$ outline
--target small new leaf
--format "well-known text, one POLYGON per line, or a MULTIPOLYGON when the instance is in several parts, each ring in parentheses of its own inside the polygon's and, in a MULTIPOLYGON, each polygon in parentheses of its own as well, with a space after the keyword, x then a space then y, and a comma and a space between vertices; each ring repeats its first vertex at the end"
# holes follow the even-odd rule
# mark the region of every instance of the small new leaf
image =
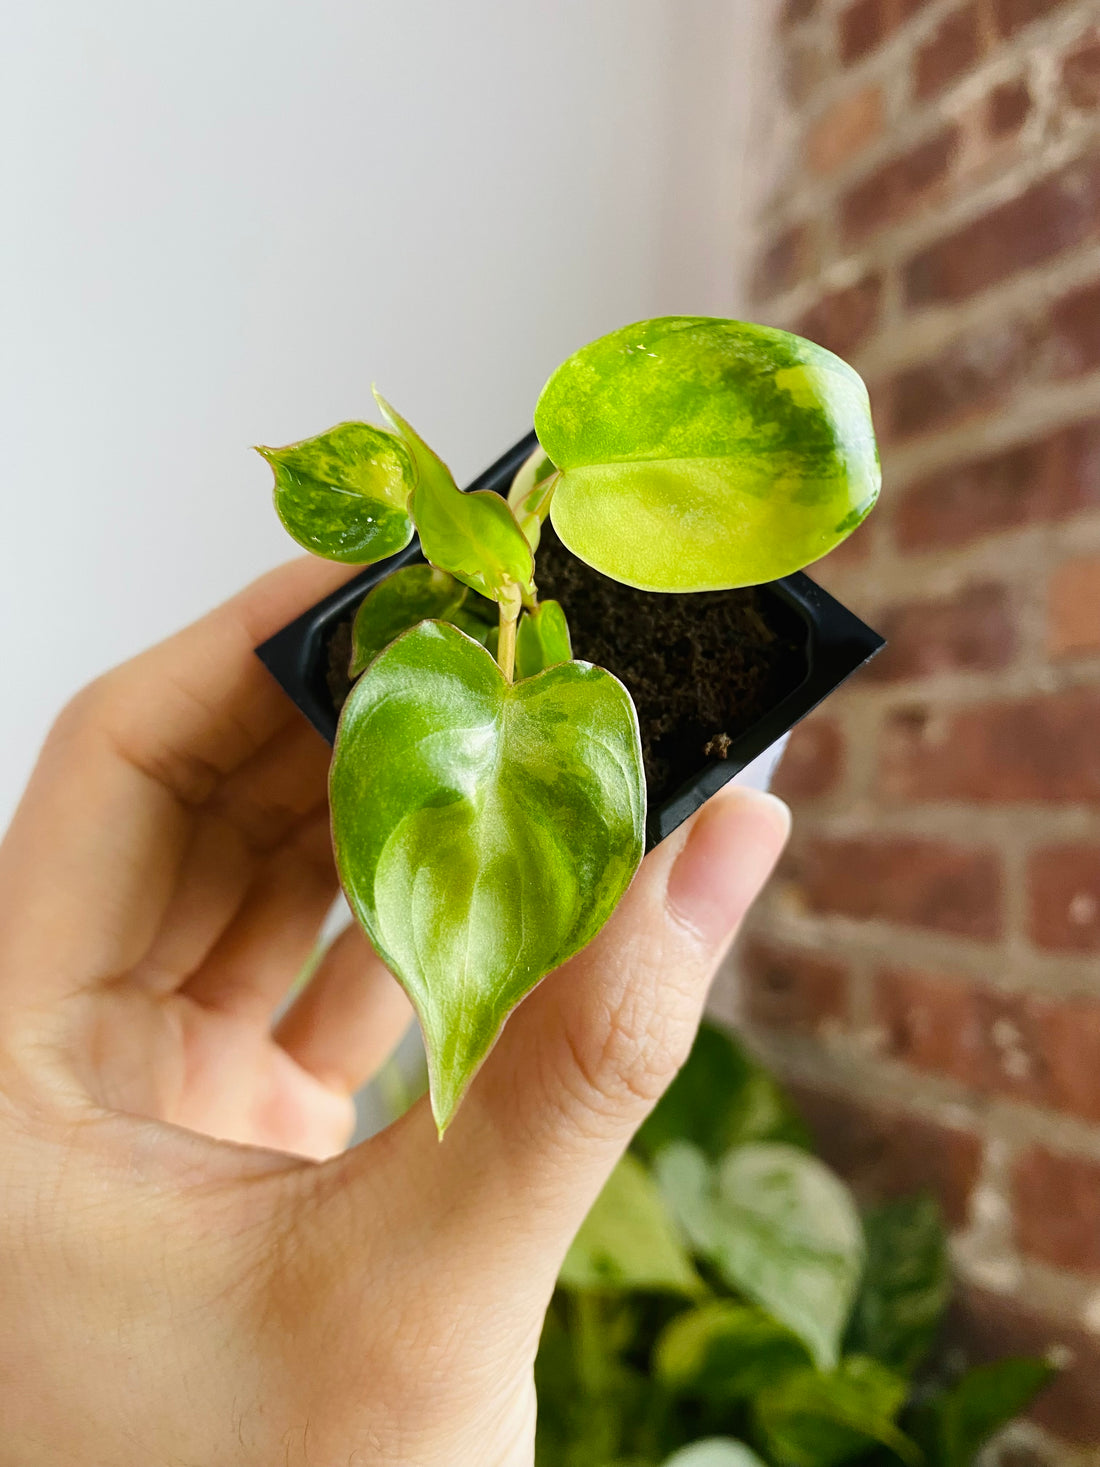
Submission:
POLYGON ((934 1445, 936 1467, 971 1467, 980 1450, 995 1433, 1025 1409, 1057 1372, 1044 1360, 1017 1358, 998 1361, 972 1370, 934 1407, 935 1424, 934 1445))
POLYGON ((546 668, 571 660, 572 652, 570 635, 564 611, 558 601, 548 600, 541 603, 535 608, 524 612, 518 626, 515 671, 518 678, 531 678, 546 668))
POLYGON ((560 366, 543 389, 534 413, 539 442, 560 470, 549 514, 565 546, 596 569, 625 583, 653 591, 697 591, 763 583, 793 572, 824 555, 855 528, 874 506, 881 480, 866 389, 855 371, 837 356, 802 338, 772 328, 704 317, 668 317, 637 323, 592 342, 560 366))
POLYGON ((692 1295, 700 1294, 703 1286, 679 1240, 658 1188, 643 1165, 629 1153, 620 1160, 587 1216, 569 1250, 559 1276, 559 1286, 569 1290, 610 1291, 642 1290, 692 1295))
POLYGON ((351 691, 341 717, 330 778, 334 846, 339 873, 352 908, 418 1010, 428 1051, 433 1111, 442 1132, 511 1009, 550 971, 586 944, 607 919, 632 878, 643 851, 645 792, 637 717, 626 690, 610 673, 586 663, 568 662, 511 685, 487 651, 451 625, 425 620, 378 654, 351 691))
POLYGON ((406 630, 426 619, 446 620, 458 626, 484 645, 496 618, 490 619, 494 608, 448 574, 429 565, 417 564, 395 570, 369 592, 358 609, 352 627, 352 650, 348 674, 353 678, 358 677, 376 655, 406 630), (487 615, 479 613, 478 600, 487 615))
POLYGON ((884 1445, 905 1462, 917 1467, 923 1460, 920 1450, 894 1423, 908 1392, 907 1382, 873 1360, 853 1355, 843 1361, 835 1372, 825 1373, 808 1369, 786 1375, 756 1397, 753 1407, 758 1429, 773 1458, 789 1467, 833 1467, 867 1451, 875 1442, 884 1445))
POLYGON ((556 481, 556 468, 540 446, 534 450, 516 474, 508 495, 508 503, 533 553, 538 549, 542 526, 548 513, 556 481))
POLYGON ((520 592, 532 592, 533 560, 531 549, 505 500, 488 489, 467 494, 459 490, 449 469, 408 423, 375 390, 375 398, 385 418, 405 442, 415 466, 415 483, 409 506, 426 560, 495 602, 518 604, 520 592))
POLYGON ((407 508, 415 477, 412 460, 400 438, 373 425, 347 421, 318 436, 281 448, 260 447, 256 449, 272 467, 275 479, 274 501, 277 514, 292 537, 307 550, 326 558, 349 564, 370 564, 396 553, 410 543, 414 528, 407 508))

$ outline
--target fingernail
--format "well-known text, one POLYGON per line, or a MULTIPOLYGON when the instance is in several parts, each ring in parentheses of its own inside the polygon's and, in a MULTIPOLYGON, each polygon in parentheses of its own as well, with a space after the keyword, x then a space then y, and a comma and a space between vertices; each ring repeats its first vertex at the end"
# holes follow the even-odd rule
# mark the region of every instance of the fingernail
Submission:
POLYGON ((775 796, 747 788, 728 787, 711 798, 695 816, 690 833, 671 870, 667 888, 667 903, 675 916, 694 929, 707 944, 715 946, 729 938, 770 875, 788 837, 792 818, 788 807, 775 796))

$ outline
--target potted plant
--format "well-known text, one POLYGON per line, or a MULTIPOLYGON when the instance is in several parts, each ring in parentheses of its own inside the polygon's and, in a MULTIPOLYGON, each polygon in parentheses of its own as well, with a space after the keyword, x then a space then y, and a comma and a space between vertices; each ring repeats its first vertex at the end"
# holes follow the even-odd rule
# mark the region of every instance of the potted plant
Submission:
POLYGON ((846 537, 872 509, 881 481, 865 386, 848 364, 814 344, 776 329, 707 318, 672 317, 634 324, 586 346, 553 373, 535 406, 535 433, 466 494, 411 425, 378 396, 387 428, 352 422, 285 448, 259 450, 275 470, 275 505, 288 531, 312 552, 375 569, 301 618, 259 651, 327 734, 340 713, 329 789, 337 865, 351 908, 415 1005, 426 1042, 433 1109, 441 1134, 510 1011, 540 979, 594 937, 626 889, 644 852, 878 648, 882 642, 798 572, 846 537))
POLYGON ((806 1127, 783 1090, 730 1035, 704 1024, 687 1063, 612 1175, 569 1250, 545 1324, 535 1369, 539 1406, 536 1467, 863 1467, 970 1467, 986 1442, 1028 1405, 1054 1373, 1044 1360, 1006 1359, 963 1372, 947 1369, 937 1344, 951 1289, 945 1230, 936 1203, 927 1195, 898 1199, 860 1213, 850 1190, 810 1150, 806 1127))

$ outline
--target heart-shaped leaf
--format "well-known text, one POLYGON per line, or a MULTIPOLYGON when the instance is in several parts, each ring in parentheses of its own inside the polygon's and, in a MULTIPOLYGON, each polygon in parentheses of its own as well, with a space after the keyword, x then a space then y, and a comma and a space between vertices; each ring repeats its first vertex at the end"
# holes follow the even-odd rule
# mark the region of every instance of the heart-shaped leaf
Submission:
POLYGON ((287 530, 300 545, 317 555, 343 563, 368 564, 386 558, 408 545, 414 531, 407 504, 415 482, 413 462, 401 439, 383 429, 362 422, 346 422, 318 436, 281 448, 260 447, 256 449, 275 471, 274 507, 287 530))
POLYGON ((906 1463, 921 1464, 922 1452, 894 1423, 908 1393, 908 1383, 872 1359, 855 1356, 845 1359, 835 1372, 825 1373, 809 1369, 784 1376, 757 1396, 753 1406, 758 1428, 771 1456, 786 1467, 831 1467, 863 1454, 875 1443, 885 1445, 906 1463))
POLYGON ((549 512, 561 540, 580 558, 621 582, 656 591, 696 591, 762 583, 793 572, 824 555, 855 528, 873 507, 881 481, 865 384, 845 361, 809 341, 772 328, 713 318, 665 317, 629 326, 589 344, 559 367, 542 391, 534 416, 540 443, 560 471, 549 512))
POLYGON ((634 875, 643 847, 645 792, 637 718, 628 693, 610 673, 586 663, 567 662, 511 685, 487 651, 451 625, 426 620, 380 652, 353 688, 342 713, 330 778, 334 849, 344 890, 374 945, 409 994, 419 1014, 428 1050, 433 1110, 442 1132, 511 1009, 544 975, 586 944, 602 926, 634 875))
POLYGON ((654 1377, 671 1390, 723 1403, 752 1396, 788 1372, 811 1364, 809 1353, 799 1338, 759 1309, 724 1299, 709 1301, 674 1318, 660 1334, 653 1352, 654 1377))
POLYGON ((662 1190, 697 1249, 719 1271, 726 1283, 767 1311, 804 1341, 820 1369, 831 1369, 837 1362, 840 1341, 852 1306, 863 1265, 864 1241, 859 1216, 848 1189, 823 1163, 796 1148, 779 1143, 752 1144, 733 1149, 715 1170, 695 1147, 676 1142, 658 1153, 655 1170, 662 1190))
POLYGON ((555 484, 556 467, 539 445, 532 453, 518 471, 509 490, 508 503, 534 554, 540 542, 542 525, 548 512, 555 484))
POLYGON ((375 390, 375 398, 384 417, 402 437, 415 463, 415 484, 409 504, 426 560, 493 601, 518 604, 521 590, 532 591, 533 563, 531 548, 504 498, 489 489, 466 494, 459 490, 449 469, 408 423, 375 390))
POLYGON ((568 661, 572 658, 571 639, 564 611, 558 601, 546 600, 533 609, 525 611, 519 623, 517 635, 515 669, 517 678, 528 678, 551 666, 568 661))
POLYGON ((929 1402, 922 1415, 920 1439, 936 1467, 971 1467, 981 1449, 997 1431, 1022 1413, 1057 1372, 1047 1361, 1039 1359, 1009 1358, 974 1368, 949 1391, 929 1402))
POLYGON ((352 650, 348 675, 356 678, 381 650, 405 631, 426 619, 446 620, 459 627, 484 645, 491 629, 496 625, 495 608, 447 573, 424 563, 396 569, 369 592, 358 609, 352 627, 352 650))
POLYGON ((567 1289, 607 1291, 646 1290, 693 1295, 702 1291, 702 1285, 676 1233, 658 1187, 642 1164, 629 1154, 622 1157, 587 1216, 569 1250, 559 1276, 559 1286, 567 1289))

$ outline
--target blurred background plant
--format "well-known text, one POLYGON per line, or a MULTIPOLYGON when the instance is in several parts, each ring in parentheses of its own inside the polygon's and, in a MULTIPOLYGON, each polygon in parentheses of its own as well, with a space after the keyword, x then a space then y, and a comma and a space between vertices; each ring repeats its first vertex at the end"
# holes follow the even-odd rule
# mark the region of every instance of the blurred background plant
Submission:
POLYGON ((836 1467, 845 1462, 968 1467, 992 1435, 1032 1401, 1053 1373, 1045 1360, 1007 1359, 958 1375, 936 1350, 951 1288, 944 1226, 936 1203, 927 1194, 893 1201, 861 1215, 847 1186, 810 1151, 807 1128, 781 1086, 724 1031, 704 1024, 687 1064, 610 1179, 567 1256, 542 1336, 536 1369, 539 1402, 537 1467, 836 1467))

